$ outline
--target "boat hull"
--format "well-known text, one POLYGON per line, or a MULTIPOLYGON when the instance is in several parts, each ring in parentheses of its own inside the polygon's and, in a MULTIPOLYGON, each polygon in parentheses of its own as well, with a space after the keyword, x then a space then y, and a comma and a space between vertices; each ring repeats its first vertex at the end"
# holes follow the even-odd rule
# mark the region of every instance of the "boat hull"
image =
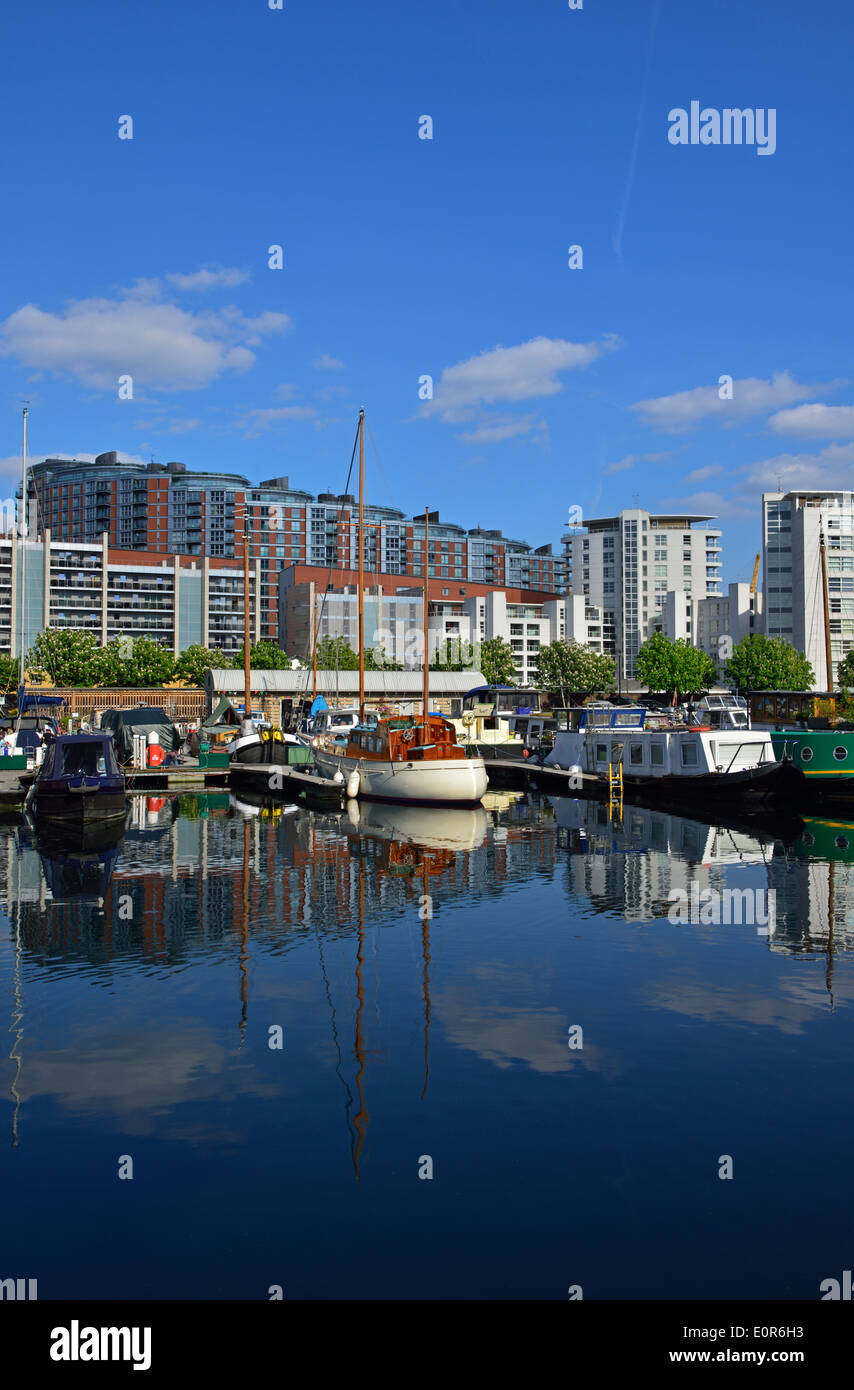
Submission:
POLYGON ((33 809, 39 821, 51 820, 81 826, 99 823, 109 819, 125 818, 127 801, 124 789, 112 788, 88 792, 78 793, 62 787, 44 787, 36 789, 33 798, 33 809))
POLYGON ((802 803, 805 791, 805 777, 790 761, 776 763, 768 763, 730 773, 711 772, 690 776, 638 777, 624 776, 624 792, 636 791, 646 798, 659 797, 670 802, 680 800, 687 804, 697 805, 711 798, 716 804, 725 801, 742 805, 758 802, 786 800, 793 805, 802 803))
POLYGON ((358 759, 316 748, 315 759, 324 777, 331 779, 340 771, 346 783, 353 772, 359 773, 359 796, 371 800, 400 803, 470 806, 478 804, 487 790, 488 780, 483 758, 438 759, 421 763, 378 761, 358 759))

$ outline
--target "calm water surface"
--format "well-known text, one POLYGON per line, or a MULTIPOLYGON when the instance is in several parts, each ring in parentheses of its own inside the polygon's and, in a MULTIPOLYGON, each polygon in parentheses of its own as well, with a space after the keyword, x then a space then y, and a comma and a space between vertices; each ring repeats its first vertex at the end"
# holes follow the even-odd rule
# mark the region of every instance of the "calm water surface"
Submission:
POLYGON ((1 1277, 37 1277, 40 1298, 264 1298, 275 1284, 290 1298, 562 1298, 578 1283, 587 1298, 818 1298, 820 1281, 850 1267, 852 984, 854 828, 813 821, 788 850, 769 836, 715 830, 678 817, 627 808, 619 826, 595 803, 493 797, 476 813, 366 807, 333 817, 285 807, 273 813, 211 797, 138 799, 119 846, 86 856, 38 839, 19 823, 0 827, 0 986, 4 1043, 0 1068, 1 1277), (777 919, 766 936, 750 925, 678 925, 668 920, 669 893, 691 888, 775 890, 777 919), (733 1180, 718 1179, 720 1156, 732 1156, 733 1180), (583 1049, 567 1046, 572 1026, 583 1028, 583 1049))

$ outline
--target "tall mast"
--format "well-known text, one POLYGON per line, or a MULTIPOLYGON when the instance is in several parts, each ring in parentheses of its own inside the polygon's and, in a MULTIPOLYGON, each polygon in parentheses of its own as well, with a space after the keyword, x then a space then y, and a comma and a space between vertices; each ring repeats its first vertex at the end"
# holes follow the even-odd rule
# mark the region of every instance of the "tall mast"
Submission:
POLYGON ((831 650, 827 568, 824 534, 820 517, 820 527, 819 540, 822 588, 826 666, 827 678, 827 689, 830 694, 833 690, 833 676, 831 650))
POLYGON ((313 654, 312 658, 313 678, 313 702, 317 698, 317 636, 318 628, 317 595, 314 591, 314 613, 313 636, 313 654))
POLYGON ((22 426, 23 430, 22 445, 22 505, 20 534, 21 538, 20 582, 21 594, 21 614, 20 637, 21 646, 20 659, 20 686, 24 686, 26 646, 24 629, 25 623, 25 589, 24 585, 25 571, 26 541, 28 530, 27 501, 27 427, 28 407, 24 405, 22 426))
POLYGON ((361 409, 359 419, 359 499, 358 542, 358 626, 359 648, 359 702, 360 722, 364 724, 365 712, 364 663, 364 621, 363 524, 364 460, 364 409, 361 409))
POLYGON ((428 740, 427 727, 429 692, 429 661, 428 638, 428 608, 429 583, 428 576, 429 571, 428 562, 429 508, 425 507, 424 569, 424 651, 423 674, 423 708, 424 722, 423 741, 426 745, 428 740))
POLYGON ((252 717, 250 659, 250 576, 249 553, 249 507, 246 493, 244 493, 244 687, 244 720, 249 721, 252 717))

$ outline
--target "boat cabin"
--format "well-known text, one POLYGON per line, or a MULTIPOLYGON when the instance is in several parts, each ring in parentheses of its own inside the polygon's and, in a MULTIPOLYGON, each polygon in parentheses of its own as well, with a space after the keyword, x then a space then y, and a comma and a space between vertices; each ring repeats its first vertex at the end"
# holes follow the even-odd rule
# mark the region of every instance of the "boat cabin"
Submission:
MULTIPOLYGON (((349 737, 350 733, 360 725, 360 712, 357 707, 341 709, 324 709, 317 712, 309 723, 308 732, 309 736, 349 737)), ((373 724, 373 717, 366 712, 365 725, 373 724)))
POLYGON ((665 777, 691 777, 703 774, 740 772, 776 760, 769 733, 731 728, 711 729, 707 726, 689 725, 677 713, 653 712, 641 706, 592 705, 556 710, 555 744, 544 764, 564 768, 579 767, 582 771, 606 776, 610 767, 621 764, 625 780, 649 781, 665 777))
POLYGON ((45 781, 120 777, 115 751, 112 739, 106 734, 85 734, 81 735, 59 735, 47 748, 40 776, 45 781))
POLYGON ((350 733, 346 747, 346 757, 363 760, 389 762, 420 762, 424 761, 466 759, 466 750, 458 744, 455 727, 441 715, 429 714, 426 720, 403 717, 381 720, 374 724, 359 724, 350 733))
POLYGON ((747 729, 751 726, 747 701, 743 696, 731 694, 707 695, 703 700, 693 705, 691 723, 713 729, 747 729))

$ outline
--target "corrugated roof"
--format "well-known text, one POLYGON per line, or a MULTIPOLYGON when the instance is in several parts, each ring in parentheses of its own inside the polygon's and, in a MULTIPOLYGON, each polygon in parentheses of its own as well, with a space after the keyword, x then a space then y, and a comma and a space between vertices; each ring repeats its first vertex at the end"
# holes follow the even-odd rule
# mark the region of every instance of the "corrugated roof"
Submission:
MULTIPOLYGON (((312 672, 304 670, 254 670, 249 674, 252 692, 286 695, 307 694, 312 690, 312 672)), ((395 695, 418 697, 423 689, 423 674, 419 671, 367 671, 365 675, 365 690, 368 695, 395 695)), ((430 671, 430 691, 435 695, 463 695, 476 686, 485 684, 485 677, 478 671, 446 672, 430 671)), ((338 693, 354 696, 358 694, 358 671, 317 671, 317 691, 325 696, 338 693)), ((213 669, 207 675, 207 689, 216 692, 244 692, 244 675, 240 669, 213 669)))

